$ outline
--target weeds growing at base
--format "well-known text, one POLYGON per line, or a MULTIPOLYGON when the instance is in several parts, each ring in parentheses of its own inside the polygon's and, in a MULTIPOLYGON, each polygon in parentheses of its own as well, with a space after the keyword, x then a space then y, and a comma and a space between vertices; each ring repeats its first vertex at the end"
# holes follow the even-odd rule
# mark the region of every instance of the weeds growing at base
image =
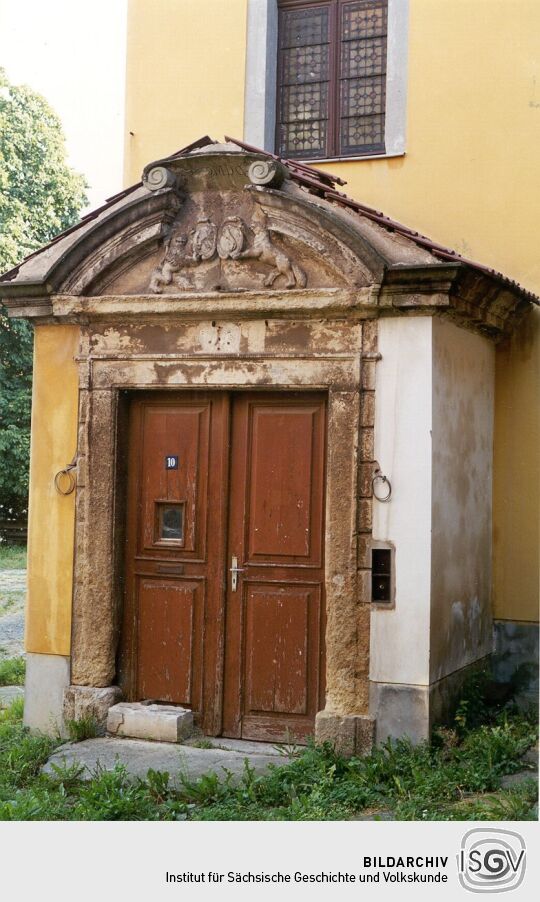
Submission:
POLYGON ((335 753, 329 745, 295 750, 295 755, 285 766, 271 766, 266 775, 257 775, 246 761, 243 777, 235 780, 232 774, 208 774, 194 782, 183 775, 149 771, 145 779, 131 779, 120 764, 112 771, 97 768, 86 782, 79 766, 55 766, 50 774, 41 774, 41 767, 62 740, 31 734, 21 725, 22 706, 19 701, 0 714, 0 820, 335 820, 376 817, 379 811, 396 820, 536 820, 537 785, 532 779, 508 790, 501 790, 501 777, 527 768, 521 757, 537 739, 536 717, 509 707, 495 712, 471 702, 458 708, 458 720, 453 727, 435 730, 431 744, 413 746, 405 739, 379 747, 367 757, 346 759, 335 753))
POLYGON ((0 686, 19 685, 23 685, 25 678, 25 659, 21 657, 0 659, 0 686))

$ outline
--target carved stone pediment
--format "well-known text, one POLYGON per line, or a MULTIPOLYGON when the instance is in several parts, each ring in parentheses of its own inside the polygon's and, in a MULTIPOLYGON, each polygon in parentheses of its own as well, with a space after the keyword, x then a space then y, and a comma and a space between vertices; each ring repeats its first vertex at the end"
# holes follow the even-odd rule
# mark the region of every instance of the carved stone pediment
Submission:
POLYGON ((0 278, 0 296, 12 315, 40 318, 63 315, 75 318, 91 308, 97 317, 112 303, 115 312, 146 310, 146 314, 164 316, 180 309, 197 309, 201 296, 219 306, 218 291, 230 306, 257 303, 257 311, 276 307, 293 310, 300 298, 314 311, 329 292, 341 292, 356 304, 365 302, 385 315, 431 309, 452 316, 459 322, 496 338, 509 331, 535 299, 505 277, 461 258, 335 190, 336 179, 298 163, 286 162, 229 141, 221 145, 204 138, 173 156, 147 165, 141 183, 126 189, 0 278))
POLYGON ((288 171, 282 163, 250 153, 229 152, 226 145, 216 145, 193 155, 160 161, 147 167, 143 174, 143 184, 152 194, 173 196, 180 207, 158 247, 150 247, 127 267, 122 263, 109 269, 92 287, 92 294, 176 294, 188 291, 219 291, 341 287, 364 287, 374 282, 373 263, 383 266, 373 253, 367 265, 358 252, 358 248, 348 246, 349 237, 339 222, 339 217, 327 228, 302 191, 290 183, 288 171))

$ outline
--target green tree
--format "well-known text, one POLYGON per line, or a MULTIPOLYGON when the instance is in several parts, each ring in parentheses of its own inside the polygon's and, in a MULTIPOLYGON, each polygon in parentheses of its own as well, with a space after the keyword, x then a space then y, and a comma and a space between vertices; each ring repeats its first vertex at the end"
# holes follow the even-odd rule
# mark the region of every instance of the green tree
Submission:
MULTIPOLYGON (((0 273, 7 270, 76 221, 86 201, 84 178, 67 166, 65 142, 60 120, 44 98, 26 86, 14 86, 9 83, 4 71, 0 67, 0 273)), ((0 304, 0 520, 9 510, 15 515, 25 510, 27 505, 32 365, 32 329, 26 321, 8 319, 5 309, 0 304)))

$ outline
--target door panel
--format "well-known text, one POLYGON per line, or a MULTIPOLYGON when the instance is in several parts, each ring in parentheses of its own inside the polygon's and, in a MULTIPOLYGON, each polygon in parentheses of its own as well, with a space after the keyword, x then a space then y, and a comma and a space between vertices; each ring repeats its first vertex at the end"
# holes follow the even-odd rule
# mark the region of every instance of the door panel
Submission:
POLYGON ((121 651, 121 683, 127 699, 147 699, 189 706, 205 733, 275 741, 292 736, 300 739, 313 732, 315 714, 324 704, 324 490, 326 398, 324 394, 185 392, 140 394, 131 404, 127 518, 126 583, 121 651), (237 559, 236 589, 232 587, 231 563, 237 559))
POLYGON ((300 739, 314 730, 314 716, 321 706, 324 668, 322 658, 324 572, 323 561, 323 534, 325 434, 325 396, 300 394, 247 394, 235 397, 232 422, 231 484, 229 507, 229 563, 236 556, 240 570, 236 592, 228 582, 224 713, 223 734, 254 739, 284 739, 290 734, 300 739))
POLYGON ((289 562, 309 559, 313 517, 315 513, 312 509, 312 451, 315 409, 285 409, 280 405, 252 406, 250 429, 251 444, 248 479, 250 487, 249 507, 246 522, 248 530, 247 542, 249 562, 289 562))
POLYGON ((143 475, 141 489, 142 515, 140 519, 139 553, 146 551, 152 554, 159 548, 159 554, 167 549, 172 552, 182 549, 182 559, 189 556, 203 560, 205 556, 206 521, 208 516, 209 438, 211 403, 201 406, 170 407, 147 405, 143 408, 141 469, 143 475), (176 502, 180 523, 177 538, 168 537, 163 527, 163 514, 171 509, 171 502, 176 502), (178 469, 166 469, 167 456, 178 459, 178 469))
POLYGON ((202 634, 203 584, 194 581, 140 577, 138 584, 139 636, 138 685, 141 698, 174 702, 189 707, 200 697, 200 674, 201 670, 200 639, 202 634))
POLYGON ((202 727, 210 734, 218 733, 221 725, 221 701, 223 640, 226 509, 228 470, 229 395, 219 393, 180 392, 161 394, 145 393, 132 402, 130 414, 130 441, 128 477, 126 580, 121 661, 122 684, 126 697, 135 700, 150 699, 178 704, 191 708, 202 727))
POLYGON ((306 589, 267 584, 248 583, 245 588, 246 625, 245 658, 246 679, 245 692, 245 713, 264 712, 307 714, 307 699, 308 627, 310 595, 306 589))

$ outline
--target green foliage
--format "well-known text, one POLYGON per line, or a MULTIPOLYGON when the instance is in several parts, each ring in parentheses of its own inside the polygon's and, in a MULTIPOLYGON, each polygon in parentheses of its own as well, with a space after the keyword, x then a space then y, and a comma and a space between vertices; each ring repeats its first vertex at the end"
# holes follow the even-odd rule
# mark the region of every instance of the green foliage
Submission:
POLYGON ((209 740, 203 737, 194 741, 192 744, 193 747, 203 749, 210 749, 214 747, 214 744, 209 740))
POLYGON ((27 551, 25 546, 21 545, 12 545, 0 544, 0 570, 26 569, 27 563, 27 551))
POLYGON ((79 742, 87 739, 96 737, 98 734, 98 726, 94 717, 90 716, 86 716, 81 718, 68 720, 66 723, 69 737, 72 742, 79 742))
POLYGON ((489 679, 489 673, 483 669, 475 672, 468 677, 463 686, 460 700, 457 706, 454 719, 458 732, 463 735, 470 729, 485 721, 487 714, 486 692, 489 679))
POLYGON ((0 661, 0 686, 17 685, 23 685, 25 678, 25 659, 22 657, 8 658, 0 661))
POLYGON ((535 810, 538 796, 538 786, 536 780, 530 779, 525 781, 519 786, 511 790, 502 791, 497 795, 490 795, 475 800, 467 806, 463 806, 461 820, 485 820, 504 821, 537 820, 537 814, 535 810))
POLYGON ((120 763, 111 772, 98 767, 86 780, 79 765, 54 765, 51 774, 40 774, 40 768, 59 741, 30 734, 20 725, 20 713, 13 708, 0 714, 0 820, 321 820, 350 819, 365 811, 389 811, 395 820, 533 820, 536 790, 532 780, 506 791, 500 791, 501 775, 523 769, 522 754, 535 740, 537 733, 533 717, 512 709, 460 737, 455 730, 439 729, 432 743, 413 746, 407 741, 389 742, 365 758, 343 759, 331 747, 310 745, 283 767, 273 766, 265 775, 257 775, 247 760, 241 779, 209 773, 194 781, 181 774, 175 784, 169 774, 149 770, 145 779, 130 778, 120 763))
MULTIPOLYGON (((84 179, 67 165, 64 138, 59 118, 41 96, 27 87, 10 85, 3 70, 0 70, 0 273, 14 266, 26 256, 75 222, 86 201, 84 179)), ((25 321, 9 320, 0 304, 0 519, 9 513, 20 514, 26 509, 27 501, 32 357, 32 330, 25 321)))

